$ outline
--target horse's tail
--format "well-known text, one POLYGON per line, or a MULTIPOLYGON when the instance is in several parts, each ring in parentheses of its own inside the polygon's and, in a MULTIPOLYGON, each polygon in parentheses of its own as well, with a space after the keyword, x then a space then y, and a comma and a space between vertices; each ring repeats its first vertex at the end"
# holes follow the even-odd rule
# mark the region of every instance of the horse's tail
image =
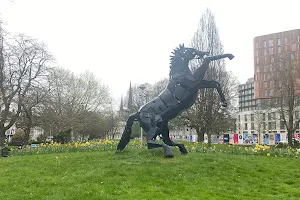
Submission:
POLYGON ((137 119, 138 113, 136 113, 131 115, 130 115, 128 119, 127 120, 126 125, 124 130, 120 141, 117 147, 117 150, 123 150, 129 142, 130 141, 131 129, 132 126, 135 119, 137 119))

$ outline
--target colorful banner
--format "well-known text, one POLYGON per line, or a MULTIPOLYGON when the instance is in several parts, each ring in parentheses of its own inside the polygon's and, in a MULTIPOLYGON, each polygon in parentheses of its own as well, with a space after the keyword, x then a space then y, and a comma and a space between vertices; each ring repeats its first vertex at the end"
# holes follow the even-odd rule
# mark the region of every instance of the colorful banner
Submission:
POLYGON ((264 144, 268 145, 269 143, 269 134, 264 134, 264 144))
POLYGON ((229 144, 234 144, 234 139, 233 138, 234 134, 229 134, 229 144))
POLYGON ((259 143, 259 138, 257 133, 253 134, 253 143, 259 143))
POLYGON ((278 144, 280 141, 280 133, 276 133, 275 136, 275 144, 278 144))
POLYGON ((229 137, 230 134, 224 134, 223 137, 223 142, 225 143, 229 143, 230 138, 229 137))
POLYGON ((270 133, 269 136, 269 145, 275 145, 275 134, 274 133, 270 133))
POLYGON ((243 144, 243 136, 244 135, 240 134, 238 136, 238 142, 239 144, 243 144))
POLYGON ((280 133, 280 142, 285 143, 287 142, 287 134, 285 133, 280 133))
POLYGON ((239 135, 238 137, 239 134, 234 134, 233 138, 234 142, 234 144, 237 144, 238 143, 238 139, 239 135))
POLYGON ((243 143, 245 144, 250 143, 250 140, 248 136, 248 133, 244 133, 243 136, 243 143))

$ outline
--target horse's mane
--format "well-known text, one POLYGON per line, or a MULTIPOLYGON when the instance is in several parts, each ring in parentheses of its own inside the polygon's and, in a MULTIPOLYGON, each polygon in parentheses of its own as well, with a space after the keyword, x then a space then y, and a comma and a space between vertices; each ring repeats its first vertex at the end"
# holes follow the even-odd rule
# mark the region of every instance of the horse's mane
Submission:
POLYGON ((189 70, 188 68, 189 67, 184 65, 184 55, 186 48, 185 49, 184 44, 180 45, 178 46, 180 47, 176 47, 171 53, 172 55, 170 57, 170 71, 169 75, 171 78, 171 74, 172 75, 179 72, 179 73, 182 72, 189 70))

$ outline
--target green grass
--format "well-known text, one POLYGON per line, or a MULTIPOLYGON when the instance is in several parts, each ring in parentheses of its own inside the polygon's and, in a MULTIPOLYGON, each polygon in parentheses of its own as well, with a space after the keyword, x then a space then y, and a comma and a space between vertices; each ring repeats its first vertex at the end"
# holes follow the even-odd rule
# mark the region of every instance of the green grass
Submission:
POLYGON ((0 199, 6 200, 25 199, 47 199, 51 200, 70 199, 96 199, 136 199, 140 200, 147 199, 184 199, 188 200, 197 199, 273 199, 300 199, 300 175, 299 171, 300 159, 294 158, 223 154, 191 152, 187 155, 180 155, 178 149, 174 150, 176 156, 172 159, 165 159, 161 149, 133 149, 127 148, 121 152, 108 151, 102 152, 74 152, 38 155, 16 156, 5 158, 0 158, 0 199))

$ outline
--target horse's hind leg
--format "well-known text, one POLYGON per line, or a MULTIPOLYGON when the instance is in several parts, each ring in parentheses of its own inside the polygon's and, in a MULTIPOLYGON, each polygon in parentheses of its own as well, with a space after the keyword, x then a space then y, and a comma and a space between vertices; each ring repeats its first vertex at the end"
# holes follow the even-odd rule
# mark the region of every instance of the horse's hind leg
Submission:
POLYGON ((117 147, 117 150, 123 150, 129 142, 130 141, 131 129, 134 120, 137 115, 131 115, 128 119, 126 123, 126 125, 123 132, 121 139, 117 147))
POLYGON ((182 155, 183 154, 187 154, 188 152, 184 145, 185 144, 177 143, 174 142, 170 139, 169 134, 168 122, 164 122, 166 123, 163 123, 162 128, 163 142, 168 145, 171 146, 177 146, 179 149, 182 155))
MULTIPOLYGON (((159 126, 155 126, 153 122, 152 124, 149 118, 149 122, 146 124, 145 124, 148 128, 146 132, 147 144, 148 149, 150 149, 162 147, 164 150, 164 156, 166 157, 173 158, 174 156, 174 154, 169 146, 160 142, 156 141, 155 142, 155 137, 156 137, 158 132, 162 130, 161 129, 159 126)), ((147 120, 141 120, 145 122, 147 120)))

